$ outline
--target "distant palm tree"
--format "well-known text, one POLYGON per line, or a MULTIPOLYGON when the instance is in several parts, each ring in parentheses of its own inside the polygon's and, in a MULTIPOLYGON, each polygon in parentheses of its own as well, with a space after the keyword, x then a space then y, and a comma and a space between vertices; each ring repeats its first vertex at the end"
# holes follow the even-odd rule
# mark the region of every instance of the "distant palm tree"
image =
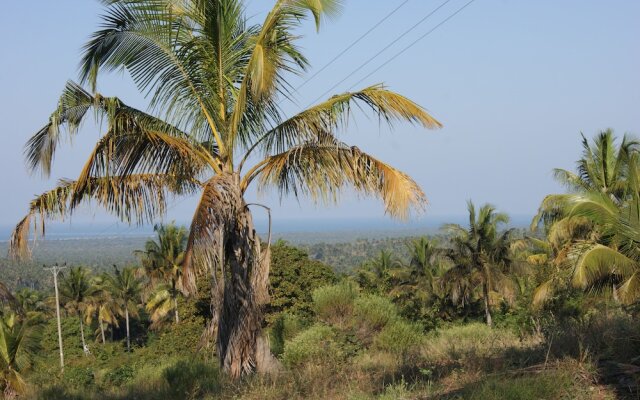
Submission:
POLYGON ((60 298, 63 305, 67 311, 76 315, 79 318, 81 338, 83 350, 86 356, 88 351, 88 347, 86 343, 84 332, 84 323, 87 311, 92 301, 92 296, 96 293, 96 288, 92 283, 90 272, 87 268, 81 267, 75 267, 70 269, 68 274, 64 276, 60 286, 60 298))
POLYGON ((35 220, 66 216, 81 203, 92 199, 126 221, 149 222, 166 211, 166 196, 199 193, 201 197, 192 220, 183 270, 184 289, 194 294, 196 273, 212 277, 213 326, 217 326, 217 354, 223 367, 233 378, 273 364, 262 332, 265 306, 268 302, 269 248, 264 249, 254 227, 250 206, 244 197, 252 183, 263 189, 274 188, 282 195, 307 196, 319 201, 334 202, 343 188, 351 186, 361 193, 382 198, 388 215, 403 218, 413 209, 422 209, 426 201, 423 191, 408 175, 355 147, 342 143, 337 134, 347 128, 355 109, 370 109, 380 120, 393 124, 403 120, 429 129, 441 126, 424 108, 379 84, 333 96, 289 117, 282 111, 281 102, 294 96, 291 78, 303 74, 309 65, 297 43, 298 29, 307 17, 313 17, 318 28, 325 18, 339 14, 340 0, 277 0, 260 25, 249 25, 242 0, 108 0, 102 26, 84 47, 80 79, 95 91, 99 72, 126 69, 142 92, 151 94, 151 108, 159 117, 129 107, 119 99, 89 92, 77 84, 69 82, 49 123, 27 142, 27 158, 32 170, 40 169, 48 175, 56 149, 63 137, 59 128, 65 125, 73 136, 90 109, 104 118, 107 131, 95 146, 77 181, 61 180, 60 186, 32 200, 28 215, 15 228, 11 243, 12 255, 27 256, 30 225, 35 220))
POLYGON ((402 262, 390 251, 381 249, 379 255, 375 258, 369 260, 357 270, 357 278, 358 282, 362 287, 385 293, 389 290, 390 286, 391 272, 394 270, 402 267, 402 262))
POLYGON ((28 288, 23 288, 15 292, 15 297, 17 301, 25 312, 38 312, 45 313, 49 311, 47 306, 45 302, 45 299, 41 292, 28 288))
POLYGON ((391 289, 388 294, 398 302, 403 309, 411 310, 411 317, 415 317, 417 312, 421 316, 428 316, 431 311, 430 307, 440 300, 440 278, 447 268, 444 249, 441 248, 436 240, 425 237, 421 237, 412 241, 407 244, 410 252, 410 258, 409 263, 400 265, 390 270, 389 274, 391 278, 391 289))
POLYGON ((3 282, 0 282, 0 314, 2 311, 3 306, 8 306, 16 311, 20 311, 21 305, 20 303, 3 282))
POLYGON ((151 313, 151 319, 154 325, 160 323, 169 313, 173 312, 176 324, 179 323, 178 298, 182 296, 181 288, 182 272, 182 264, 184 260, 188 236, 187 230, 172 223, 167 225, 157 225, 153 228, 157 234, 157 240, 148 240, 145 245, 145 250, 134 252, 141 260, 144 272, 149 279, 150 287, 152 294, 147 304, 147 308, 151 313))
POLYGON ((26 384, 23 373, 31 364, 34 356, 40 348, 40 334, 39 321, 32 318, 21 318, 13 312, 4 315, 0 314, 0 387, 4 392, 5 396, 8 398, 15 394, 23 394, 26 388, 26 384))
POLYGON ((106 281, 114 299, 118 305, 123 309, 125 318, 127 340, 126 338, 127 351, 131 351, 130 330, 130 317, 134 317, 138 315, 138 307, 142 290, 142 280, 136 276, 136 268, 132 267, 126 267, 121 271, 114 265, 114 274, 109 274, 105 275, 106 281))
POLYGON ((105 324, 108 327, 118 327, 118 315, 124 316, 124 312, 119 306, 118 302, 115 301, 108 285, 108 278, 106 278, 106 273, 94 278, 93 285, 97 288, 85 313, 88 323, 96 316, 98 323, 98 328, 96 335, 100 335, 102 343, 106 344, 105 329, 105 324))
POLYGON ((468 204, 469 220, 469 227, 464 227, 455 224, 445 225, 444 229, 451 234, 451 241, 453 246, 446 254, 455 265, 444 274, 443 280, 447 285, 454 302, 461 300, 469 299, 473 290, 477 287, 481 287, 481 296, 484 304, 486 324, 492 326, 492 319, 490 307, 491 300, 490 293, 499 293, 508 298, 512 295, 512 284, 505 273, 511 262, 509 253, 512 229, 501 231, 501 225, 507 224, 509 220, 508 214, 498 213, 494 207, 487 204, 477 210, 470 200, 468 204))

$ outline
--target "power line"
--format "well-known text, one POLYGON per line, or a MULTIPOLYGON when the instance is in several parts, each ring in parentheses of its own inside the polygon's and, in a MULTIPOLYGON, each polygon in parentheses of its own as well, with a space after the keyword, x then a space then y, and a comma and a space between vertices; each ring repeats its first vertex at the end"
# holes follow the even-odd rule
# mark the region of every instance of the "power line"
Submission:
POLYGON ((425 16, 395 39, 386 46, 371 57, 340 81, 330 88, 317 98, 310 103, 307 107, 312 105, 334 90, 334 89, 354 75, 372 61, 385 51, 391 47, 423 23, 430 17, 447 4, 452 0, 446 0, 431 12, 425 16))
POLYGON ((399 5, 389 13, 386 15, 373 26, 332 59, 294 90, 296 92, 303 87, 312 80, 343 55, 352 48, 394 14, 401 8, 409 2, 409 0, 406 0, 399 5))
POLYGON ((476 0, 471 0, 463 6, 444 20, 423 35, 418 38, 400 51, 374 70, 358 81, 349 88, 349 90, 353 89, 354 87, 358 85, 378 71, 401 55, 416 44, 425 38, 434 31, 454 17, 476 0))

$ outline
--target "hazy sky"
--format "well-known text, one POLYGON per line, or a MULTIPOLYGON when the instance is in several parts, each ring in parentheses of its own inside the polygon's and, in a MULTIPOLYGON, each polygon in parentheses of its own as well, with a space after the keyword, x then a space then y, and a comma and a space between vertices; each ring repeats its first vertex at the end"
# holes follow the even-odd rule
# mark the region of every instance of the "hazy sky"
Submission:
MULTIPOLYGON (((360 86, 382 82, 424 106, 446 126, 439 131, 425 131, 401 124, 392 131, 378 125, 377 119, 360 116, 342 138, 411 174, 423 188, 430 200, 425 219, 464 214, 466 200, 489 202, 514 215, 533 214, 544 194, 560 190, 549 173, 553 167, 572 168, 580 152, 580 131, 589 136, 610 126, 620 134, 628 132, 640 135, 640 2, 633 0, 476 0, 469 7, 363 82, 360 86)), ((46 122, 67 79, 76 79, 81 46, 99 25, 100 3, 89 0, 4 1, 0 48, 1 187, 0 225, 14 224, 26 213, 29 199, 51 187, 59 177, 75 178, 100 132, 92 123, 86 124, 79 137, 57 154, 53 175, 49 180, 27 174, 22 152, 25 141, 46 122)), ((290 112, 305 106, 336 84, 444 1, 409 0, 387 21, 301 89, 298 104, 284 103, 283 108, 290 112)), ((318 35, 310 23, 301 42, 313 66, 307 78, 405 0, 346 0, 343 16, 324 25, 318 35)), ((273 206, 276 218, 380 217, 384 210, 378 201, 357 199, 347 193, 338 207, 325 207, 288 200, 281 204, 276 196, 267 195, 261 200, 273 206)), ((452 0, 408 35, 333 90, 343 92, 465 4, 468 0, 452 0)), ((146 103, 126 74, 103 75, 98 90, 105 95, 116 95, 133 106, 144 107, 146 103)), ((188 199, 171 208, 169 218, 188 220, 196 200, 188 199)), ((248 1, 248 14, 259 23, 273 0, 248 1)), ((94 207, 74 216, 74 221, 113 221, 94 207)), ((304 81, 294 78, 294 86, 304 81)))

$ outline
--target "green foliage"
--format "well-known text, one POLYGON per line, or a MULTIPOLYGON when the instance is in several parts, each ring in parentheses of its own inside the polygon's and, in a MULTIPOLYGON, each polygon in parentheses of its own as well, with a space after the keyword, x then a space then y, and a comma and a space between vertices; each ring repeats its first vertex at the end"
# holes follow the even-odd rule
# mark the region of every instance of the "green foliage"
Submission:
POLYGON ((312 296, 313 300, 314 310, 319 319, 325 322, 340 325, 346 322, 346 319, 351 315, 353 308, 353 304, 358 294, 358 290, 355 284, 344 279, 343 281, 335 285, 322 287, 314 290, 312 296))
POLYGON ((370 330, 378 331, 385 327, 389 322, 395 320, 398 316, 398 312, 397 308, 389 299, 375 295, 363 295, 354 300, 353 311, 355 320, 358 325, 366 325, 370 330))
POLYGON ((421 345, 423 338, 420 327, 413 323, 401 320, 393 320, 386 325, 374 341, 374 346, 379 349, 393 353, 402 357, 408 355, 411 351, 416 349, 421 345))
POLYGON ((74 389, 82 389, 93 385, 95 380, 93 369, 89 367, 79 366, 75 366, 67 366, 64 371, 63 378, 67 386, 74 389))
POLYGON ((273 355, 280 356, 284 351, 285 341, 291 339, 304 328, 305 324, 299 317, 286 313, 284 313, 277 316, 271 326, 269 333, 271 351, 273 355))
POLYGON ((286 343, 283 355, 283 359, 286 365, 293 367, 299 366, 305 363, 310 362, 317 364, 339 360, 344 355, 338 340, 336 331, 327 325, 320 324, 316 324, 296 336, 290 341, 286 343))
POLYGON ((134 377, 136 373, 134 369, 131 365, 121 365, 110 371, 106 374, 105 379, 106 384, 114 387, 118 387, 123 385, 131 381, 134 377))
POLYGON ((168 394, 170 398, 191 399, 201 398, 205 395, 218 393, 221 389, 220 374, 220 369, 209 364, 196 360, 191 361, 181 360, 164 370, 163 377, 168 384, 168 394))
POLYGON ((311 294, 316 289, 336 282, 337 277, 330 267, 318 261, 309 259, 308 254, 303 250, 291 246, 281 240, 271 246, 271 259, 270 288, 271 300, 267 310, 268 314, 267 320, 272 322, 277 314, 284 313, 295 314, 305 318, 311 318, 313 311, 313 302, 311 294))
MULTIPOLYGON (((477 384, 471 385, 463 390, 459 395, 459 398, 471 400, 537 400, 541 399, 586 398, 578 395, 574 389, 574 384, 569 373, 561 371, 551 371, 536 375, 511 377, 507 379, 499 377, 490 377, 477 384)), ((582 390, 578 391, 586 395, 582 390)))

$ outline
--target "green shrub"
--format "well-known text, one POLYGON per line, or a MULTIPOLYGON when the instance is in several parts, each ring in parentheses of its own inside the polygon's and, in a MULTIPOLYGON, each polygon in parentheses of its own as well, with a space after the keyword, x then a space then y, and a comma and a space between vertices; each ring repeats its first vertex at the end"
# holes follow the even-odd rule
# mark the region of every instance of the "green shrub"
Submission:
POLYGON ((325 325, 317 324, 302 332, 285 344, 283 359, 286 364, 290 366, 295 366, 303 364, 309 361, 316 363, 327 361, 333 361, 342 357, 343 352, 336 338, 336 332, 330 327, 325 325))
POLYGON ((571 363, 567 365, 560 365, 555 368, 535 374, 518 376, 499 376, 487 377, 480 382, 469 385, 460 392, 460 398, 471 400, 526 400, 549 399, 603 399, 616 398, 607 393, 594 390, 589 374, 585 374, 579 378, 574 377, 579 367, 571 363))
POLYGON ((180 360, 175 364, 165 369, 162 375, 168 384, 168 398, 183 399, 190 399, 201 398, 206 395, 211 394, 215 394, 221 390, 220 377, 220 372, 218 368, 210 364, 201 361, 191 360, 190 361, 180 360))
POLYGON ((95 380, 93 372, 91 368, 84 367, 66 366, 64 372, 64 380, 67 385, 73 388, 85 388, 89 386, 93 385, 95 380))
POLYGON ((335 285, 322 287, 314 290, 312 296, 314 305, 314 309, 319 319, 327 323, 341 325, 349 318, 352 313, 353 305, 355 299, 358 293, 357 287, 352 283, 347 280, 335 285))
POLYGON ((133 379, 135 375, 135 371, 133 367, 129 365, 122 365, 108 372, 105 377, 106 384, 116 387, 121 386, 129 382, 133 379))
POLYGON ((284 346, 286 341, 291 339, 303 329, 304 325, 303 321, 299 317, 284 312, 276 317, 269 331, 270 347, 272 354, 279 357, 284 351, 284 346))
POLYGON ((503 353, 510 348, 533 348, 539 344, 539 338, 530 337, 525 340, 519 338, 511 329, 497 328, 490 328, 484 323, 470 323, 463 325, 455 325, 440 329, 428 335, 425 341, 423 349, 423 355, 428 362, 440 364, 457 363, 469 366, 479 363, 483 363, 485 359, 489 359, 503 353))
POLYGON ((360 326, 364 325, 374 331, 379 331, 391 321, 396 319, 398 316, 398 312, 396 307, 389 299, 375 295, 365 295, 357 298, 354 303, 354 316, 357 322, 360 326))
POLYGON ((408 354, 413 349, 418 348, 422 342, 423 336, 420 329, 417 325, 401 320, 394 320, 386 325, 375 339, 374 344, 376 348, 390 352, 397 355, 404 356, 408 354))

